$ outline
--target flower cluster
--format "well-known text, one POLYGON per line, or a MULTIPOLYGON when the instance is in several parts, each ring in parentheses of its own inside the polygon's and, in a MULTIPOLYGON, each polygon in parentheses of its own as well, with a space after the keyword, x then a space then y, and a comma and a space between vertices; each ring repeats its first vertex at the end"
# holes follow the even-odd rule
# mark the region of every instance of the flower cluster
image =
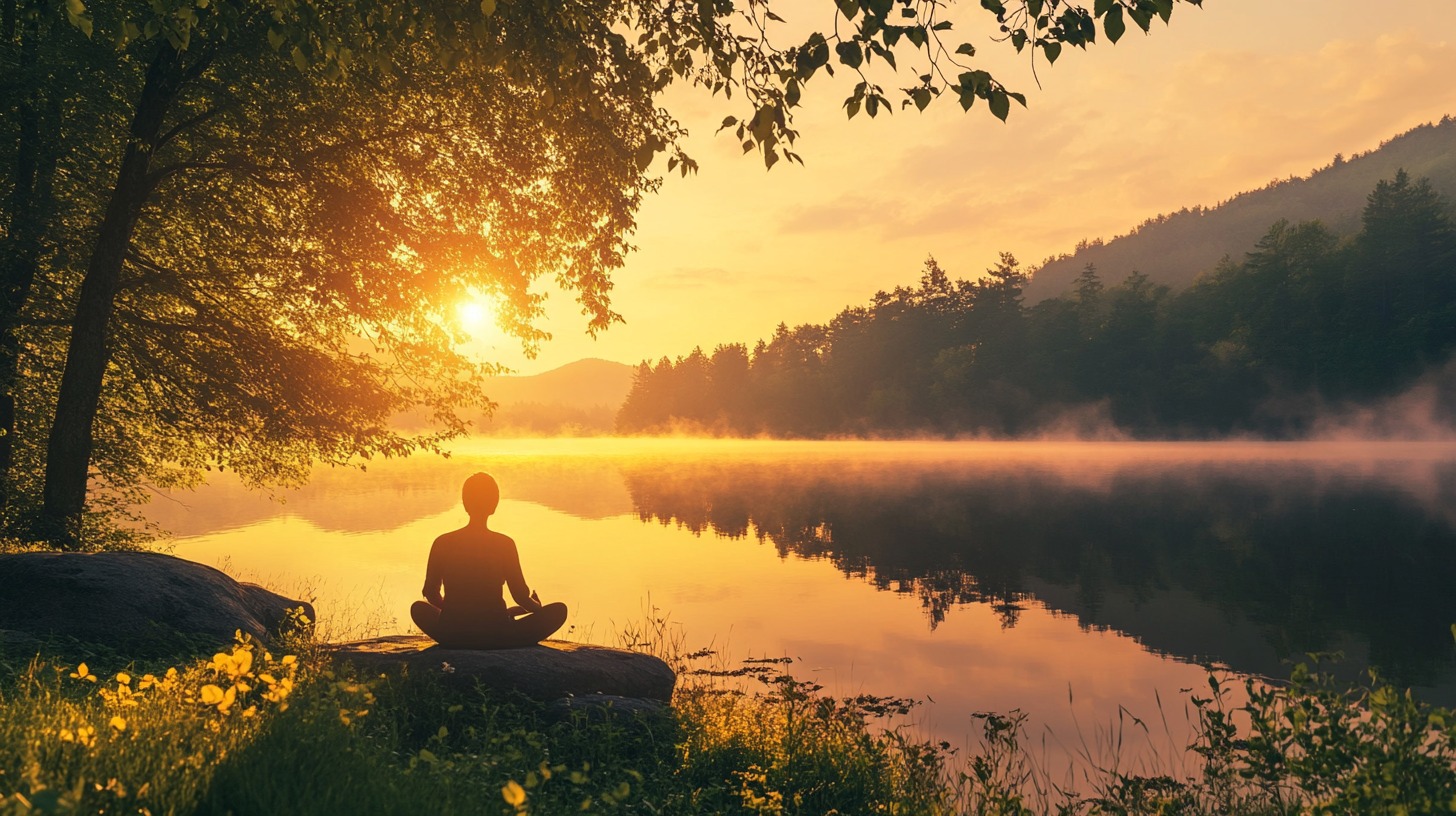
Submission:
POLYGON ((243 717, 256 716, 257 704, 251 701, 256 697, 276 705, 279 711, 287 710, 287 699, 296 687, 297 658, 292 654, 277 659, 267 650, 261 651, 261 658, 255 658, 257 648, 251 637, 238 631, 237 641, 230 652, 217 652, 206 666, 217 682, 204 684, 196 696, 187 699, 216 708, 221 715, 237 709, 243 717))

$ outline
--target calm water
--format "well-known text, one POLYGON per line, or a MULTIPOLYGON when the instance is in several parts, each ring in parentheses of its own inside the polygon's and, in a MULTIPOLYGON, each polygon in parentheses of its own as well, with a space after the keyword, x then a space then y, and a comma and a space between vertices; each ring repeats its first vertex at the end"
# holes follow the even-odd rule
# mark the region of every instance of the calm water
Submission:
POLYGON ((1310 651, 1343 651, 1350 675, 1372 664, 1437 702, 1456 703, 1456 590, 1456 445, 1427 443, 1311 444, 982 443, 478 440, 460 445, 455 455, 374 464, 365 472, 331 468, 279 504, 226 481, 155 503, 150 517, 178 535, 172 551, 283 591, 314 596, 325 628, 407 632, 407 607, 418 595, 432 537, 463 523, 458 486, 472 472, 485 469, 499 478, 504 497, 493 526, 517 538, 527 579, 545 601, 563 600, 573 608, 574 637, 610 643, 623 624, 657 610, 683 629, 689 647, 710 646, 731 657, 791 656, 797 673, 838 694, 868 693, 929 698, 914 723, 935 738, 965 744, 972 711, 1024 709, 1051 757, 1100 752, 1121 707, 1151 724, 1150 742, 1165 754, 1186 740, 1182 689, 1206 687, 1206 664, 1245 674, 1283 677, 1286 659, 1310 651))

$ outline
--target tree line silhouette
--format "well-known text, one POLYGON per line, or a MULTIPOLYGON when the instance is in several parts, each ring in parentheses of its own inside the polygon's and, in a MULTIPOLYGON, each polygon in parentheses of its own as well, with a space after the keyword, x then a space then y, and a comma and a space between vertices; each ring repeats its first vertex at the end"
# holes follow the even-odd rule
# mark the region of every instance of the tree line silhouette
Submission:
POLYGON ((1243 260, 1226 259, 1178 293, 1136 272, 1108 287, 1089 263, 1066 294, 1028 306, 1021 295, 1029 278, 1009 252, 978 281, 955 280, 931 257, 917 286, 878 292, 869 305, 846 308, 825 325, 780 326, 751 349, 741 343, 640 364, 616 423, 622 433, 687 429, 720 434, 790 436, 965 433, 1013 436, 1039 433, 1062 422, 1106 422, 1140 436, 1198 437, 1240 431, 1284 438, 1308 431, 1324 404, 1364 401, 1399 392, 1456 348, 1456 229, 1449 204, 1423 179, 1415 182, 1402 170, 1369 192, 1357 234, 1341 238, 1319 222, 1277 221, 1243 260))

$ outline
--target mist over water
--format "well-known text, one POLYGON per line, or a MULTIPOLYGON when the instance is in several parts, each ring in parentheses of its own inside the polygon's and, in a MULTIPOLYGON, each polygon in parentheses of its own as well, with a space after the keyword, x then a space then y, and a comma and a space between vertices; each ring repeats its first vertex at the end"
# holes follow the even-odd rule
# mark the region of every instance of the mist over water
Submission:
POLYGON ((1456 610, 1456 442, 1334 440, 1296 443, 976 442, 798 442, 656 439, 472 440, 447 459, 421 457, 372 465, 367 472, 326 470, 280 505, 224 482, 153 506, 152 518, 177 533, 177 553, 273 583, 312 584, 324 622, 347 607, 374 604, 385 631, 405 631, 403 609, 418 595, 425 554, 433 537, 462 523, 457 491, 466 474, 485 469, 499 478, 505 499, 494 524, 517 539, 528 579, 546 598, 571 604, 576 637, 605 639, 653 606, 681 625, 692 646, 712 643, 733 657, 787 654, 834 692, 932 696, 925 728, 959 742, 970 711, 1023 708, 1055 732, 1103 722, 1125 704, 1144 715, 1155 691, 1167 701, 1204 682, 1203 663, 1275 679, 1288 673, 1286 661, 1309 651, 1342 651, 1350 676, 1370 665, 1436 701, 1456 700, 1456 670, 1450 629, 1456 610))

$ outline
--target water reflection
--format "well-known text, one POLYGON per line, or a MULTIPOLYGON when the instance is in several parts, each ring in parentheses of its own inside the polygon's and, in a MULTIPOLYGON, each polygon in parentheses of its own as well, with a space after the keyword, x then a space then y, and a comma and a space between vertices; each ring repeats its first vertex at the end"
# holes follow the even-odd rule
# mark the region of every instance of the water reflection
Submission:
POLYGON ((1456 538, 1449 512, 1456 504, 1456 463, 1446 460, 1367 462, 1261 459, 1153 459, 1090 475, 1063 462, 912 461, 776 463, 696 460, 646 466, 624 464, 623 474, 640 517, 732 538, 749 537, 771 542, 782 556, 827 559, 848 577, 864 578, 879 589, 916 596, 932 629, 965 603, 988 603, 1007 628, 1015 626, 1027 600, 1036 599, 1090 627, 1124 631, 1151 650, 1193 661, 1222 661, 1243 672, 1283 675, 1282 660, 1311 651, 1345 651, 1355 666, 1368 661, 1403 683, 1432 687, 1452 679, 1452 624, 1456 617, 1456 538))

